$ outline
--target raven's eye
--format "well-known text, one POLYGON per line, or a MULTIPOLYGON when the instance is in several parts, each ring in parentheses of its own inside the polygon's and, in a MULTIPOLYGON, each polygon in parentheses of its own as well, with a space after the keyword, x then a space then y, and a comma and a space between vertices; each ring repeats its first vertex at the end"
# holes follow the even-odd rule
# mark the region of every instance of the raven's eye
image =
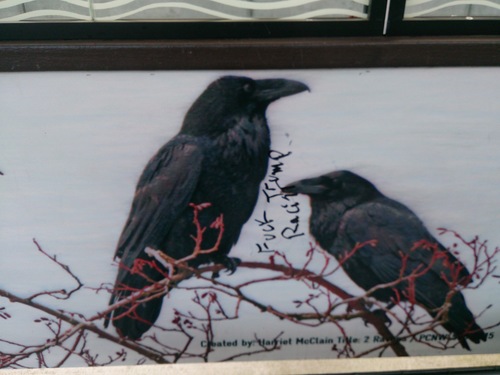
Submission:
POLYGON ((338 178, 333 178, 335 179, 331 179, 329 182, 330 187, 336 189, 341 189, 343 186, 343 182, 338 178))
POLYGON ((254 86, 253 82, 248 82, 243 85, 243 91, 246 93, 252 93, 254 90, 254 86))
POLYGON ((318 180, 318 184, 324 187, 329 190, 336 190, 341 189, 343 184, 341 180, 337 178, 333 178, 326 176, 320 176, 318 180))

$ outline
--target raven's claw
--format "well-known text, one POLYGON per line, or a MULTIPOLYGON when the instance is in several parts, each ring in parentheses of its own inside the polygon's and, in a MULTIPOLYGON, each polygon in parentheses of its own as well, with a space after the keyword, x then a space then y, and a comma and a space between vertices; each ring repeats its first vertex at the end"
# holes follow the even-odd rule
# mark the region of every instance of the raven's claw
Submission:
MULTIPOLYGON (((226 269, 230 276, 234 273, 241 262, 241 259, 235 257, 231 257, 225 256, 216 260, 216 263, 223 265, 226 269)), ((216 278, 219 277, 219 273, 220 272, 216 271, 212 273, 212 278, 216 278)))
POLYGON ((228 273, 231 275, 235 272, 237 268, 241 263, 241 259, 234 257, 226 257, 223 264, 226 268, 228 273))

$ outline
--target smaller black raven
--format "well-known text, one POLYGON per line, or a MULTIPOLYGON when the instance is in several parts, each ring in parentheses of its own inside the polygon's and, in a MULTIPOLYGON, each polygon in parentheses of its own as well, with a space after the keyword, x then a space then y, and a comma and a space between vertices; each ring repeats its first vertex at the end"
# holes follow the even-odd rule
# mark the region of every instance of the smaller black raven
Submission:
POLYGON ((476 323, 473 315, 467 306, 463 296, 458 290, 450 294, 450 285, 447 281, 455 280, 459 285, 466 286, 471 279, 466 267, 434 238, 419 219, 408 207, 383 195, 371 182, 349 171, 337 171, 314 178, 304 179, 293 183, 283 188, 283 192, 289 194, 304 194, 309 196, 311 204, 310 233, 318 242, 320 246, 339 260, 346 274, 358 285, 367 291, 382 284, 394 283, 390 286, 374 290, 371 295, 378 300, 391 304, 400 300, 412 300, 425 309, 431 316, 436 317, 443 306, 448 302, 450 306, 443 327, 454 334, 464 348, 470 350, 466 338, 476 343, 486 340, 486 334, 476 323), (362 246, 358 249, 347 256, 345 255, 356 246, 362 246), (418 275, 413 281, 408 276, 418 275))

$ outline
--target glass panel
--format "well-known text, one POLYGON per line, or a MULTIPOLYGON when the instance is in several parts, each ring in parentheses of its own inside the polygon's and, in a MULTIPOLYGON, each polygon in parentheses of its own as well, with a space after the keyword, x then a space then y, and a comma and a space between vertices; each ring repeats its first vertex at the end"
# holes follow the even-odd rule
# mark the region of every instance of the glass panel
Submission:
POLYGON ((190 20, 291 20, 326 19, 367 19, 370 0, 185 0, 179 1, 161 0, 15 0, 2 0, 0 4, 0 21, 6 22, 21 21, 47 21, 61 20, 98 21, 133 20, 135 21, 190 20))
POLYGON ((90 21, 92 18, 90 11, 90 5, 89 0, 2 0, 0 3, 0 21, 6 21, 10 22, 30 20, 31 21, 69 21, 73 20, 82 21, 90 21))
POLYGON ((480 18, 500 17, 500 0, 407 0, 405 11, 405 19, 418 18, 441 18, 456 17, 469 19, 480 18))

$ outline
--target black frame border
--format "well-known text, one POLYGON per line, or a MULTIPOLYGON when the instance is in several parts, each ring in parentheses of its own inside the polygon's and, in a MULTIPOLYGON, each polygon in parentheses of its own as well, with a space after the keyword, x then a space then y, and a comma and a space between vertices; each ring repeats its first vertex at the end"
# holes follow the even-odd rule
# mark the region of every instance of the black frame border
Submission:
POLYGON ((6 72, 17 71, 88 71, 141 70, 222 70, 368 68, 390 67, 500 66, 500 36, 472 36, 470 37, 360 37, 326 38, 252 39, 244 40, 133 40, 101 41, 97 40, 81 41, 28 41, 0 42, 0 71, 6 72))

